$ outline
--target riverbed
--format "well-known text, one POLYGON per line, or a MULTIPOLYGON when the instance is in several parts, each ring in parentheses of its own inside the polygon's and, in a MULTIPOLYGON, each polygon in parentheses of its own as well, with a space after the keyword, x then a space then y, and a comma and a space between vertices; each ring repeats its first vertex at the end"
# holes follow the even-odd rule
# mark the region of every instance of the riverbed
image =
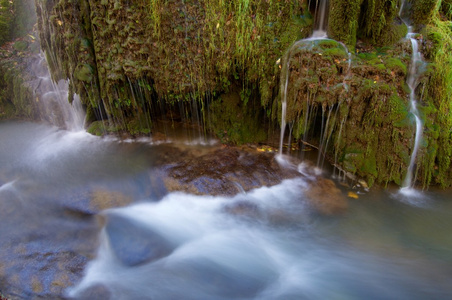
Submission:
MULTIPOLYGON (((157 140, 152 137, 132 140, 93 136, 83 131, 68 131, 47 125, 23 122, 0 122, 0 293, 9 299, 452 299, 452 198, 450 190, 432 190, 402 194, 396 189, 374 187, 367 191, 335 184, 347 200, 347 208, 338 213, 325 215, 314 210, 307 199, 308 188, 321 178, 331 180, 330 170, 307 172, 320 177, 305 176, 306 169, 298 169, 300 176, 277 177, 279 182, 246 188, 235 180, 236 193, 212 193, 208 190, 170 189, 167 183, 168 170, 176 166, 188 156, 210 155, 224 146, 213 140, 157 140)), ((199 184, 208 187, 219 179, 207 173, 199 184)), ((264 173, 256 165, 248 165, 249 169, 264 173)), ((184 165, 186 172, 195 172, 184 165)), ((267 174, 261 177, 270 182, 267 174)))

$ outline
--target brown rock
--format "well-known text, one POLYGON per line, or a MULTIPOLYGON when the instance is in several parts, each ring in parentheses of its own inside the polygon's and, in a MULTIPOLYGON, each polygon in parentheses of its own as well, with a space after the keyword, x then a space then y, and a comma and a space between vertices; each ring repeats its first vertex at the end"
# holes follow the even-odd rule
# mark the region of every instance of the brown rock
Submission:
POLYGON ((305 193, 310 205, 318 212, 322 214, 329 215, 340 213, 344 211, 348 207, 348 203, 345 197, 342 193, 341 190, 336 187, 335 183, 331 180, 320 177, 317 177, 315 181, 312 182, 309 188, 305 193))

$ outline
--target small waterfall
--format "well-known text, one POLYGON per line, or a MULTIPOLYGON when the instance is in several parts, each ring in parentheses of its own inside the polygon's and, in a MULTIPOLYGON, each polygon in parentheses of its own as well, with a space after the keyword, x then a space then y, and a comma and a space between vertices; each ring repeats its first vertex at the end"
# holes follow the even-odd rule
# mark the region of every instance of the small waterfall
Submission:
POLYGON ((285 80, 281 80, 281 89, 283 92, 281 96, 282 113, 281 118, 281 134, 280 138, 279 155, 282 155, 283 151, 283 143, 286 124, 286 120, 287 96, 287 89, 288 85, 290 68, 289 69, 290 59, 287 59, 287 62, 285 62, 285 70, 284 67, 282 73, 285 73, 285 80))
POLYGON ((286 124, 287 96, 287 91, 290 74, 290 61, 292 53, 292 50, 296 48, 300 44, 305 41, 323 39, 327 38, 326 28, 327 24, 327 16, 328 0, 316 0, 316 4, 315 15, 316 18, 315 27, 312 34, 309 38, 300 40, 294 43, 289 49, 284 56, 282 63, 282 67, 280 84, 281 98, 281 109, 282 113, 281 118, 281 133, 279 149, 279 155, 282 155, 283 144, 286 124))
POLYGON ((328 0, 316 0, 316 6, 315 17, 316 19, 315 24, 315 28, 312 34, 311 38, 316 38, 318 39, 327 38, 327 34, 326 30, 327 26, 327 20, 328 4, 328 0))
POLYGON ((411 27, 407 18, 401 17, 405 7, 405 2, 403 0, 399 14, 402 20, 408 28, 408 33, 406 38, 410 39, 412 47, 412 56, 410 64, 409 72, 407 76, 407 84, 410 90, 410 111, 415 118, 416 129, 414 145, 411 155, 410 162, 402 187, 402 189, 408 189, 413 188, 414 184, 413 179, 414 168, 416 160, 416 156, 418 151, 420 142, 422 138, 423 129, 423 125, 419 115, 419 112, 417 108, 417 102, 415 92, 419 77, 422 73, 422 66, 424 63, 422 56, 419 50, 419 46, 411 27))
POLYGON ((70 104, 68 100, 69 84, 68 80, 61 80, 58 82, 54 82, 51 78, 47 63, 42 52, 30 67, 30 72, 32 72, 36 79, 29 83, 32 87, 34 92, 36 101, 39 107, 41 119, 58 127, 64 128, 70 131, 84 131, 85 113, 78 95, 73 95, 73 100, 70 104))

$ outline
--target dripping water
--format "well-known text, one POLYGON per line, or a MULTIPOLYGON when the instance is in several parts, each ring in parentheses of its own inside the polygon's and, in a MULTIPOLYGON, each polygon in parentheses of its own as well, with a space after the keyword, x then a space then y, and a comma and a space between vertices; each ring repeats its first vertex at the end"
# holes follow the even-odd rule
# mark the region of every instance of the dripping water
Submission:
POLYGON ((72 103, 68 102, 69 96, 69 81, 65 80, 54 82, 51 77, 47 62, 43 54, 40 53, 37 60, 31 63, 30 69, 36 79, 29 83, 33 88, 34 94, 39 108, 42 121, 46 121, 55 126, 64 128, 70 131, 84 131, 85 113, 79 97, 78 95, 72 95, 73 97, 72 103))
POLYGON ((410 100, 410 111, 415 119, 416 128, 414 146, 411 155, 406 177, 405 178, 402 187, 402 191, 405 191, 414 187, 413 173, 416 161, 416 157, 422 137, 423 129, 423 125, 417 107, 417 101, 415 91, 419 78, 422 73, 422 67, 424 63, 419 48, 418 43, 415 37, 417 35, 412 30, 412 26, 410 26, 408 19, 402 17, 406 3, 403 0, 399 14, 402 20, 408 28, 408 35, 405 37, 411 41, 412 51, 412 56, 409 71, 407 78, 407 82, 410 92, 409 96, 410 100))
POLYGON ((289 49, 284 56, 282 63, 282 68, 280 85, 281 95, 281 109, 282 113, 281 118, 281 133, 279 149, 279 155, 282 155, 284 136, 286 124, 287 96, 287 91, 290 74, 290 62, 292 55, 292 50, 302 43, 306 41, 323 39, 327 38, 326 28, 327 22, 326 14, 327 12, 328 0, 316 0, 316 9, 315 13, 316 19, 315 26, 314 30, 312 34, 309 38, 300 40, 294 43, 289 49))
POLYGON ((317 39, 327 38, 327 34, 326 30, 327 26, 327 18, 328 0, 317 0, 316 3, 316 10, 315 14, 316 18, 315 24, 315 28, 311 37, 312 38, 319 38, 317 39))

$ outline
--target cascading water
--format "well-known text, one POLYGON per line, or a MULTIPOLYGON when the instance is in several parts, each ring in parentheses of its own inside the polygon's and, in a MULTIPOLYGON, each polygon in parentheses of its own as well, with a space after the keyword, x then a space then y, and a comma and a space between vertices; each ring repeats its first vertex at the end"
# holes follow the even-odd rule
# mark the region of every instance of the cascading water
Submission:
POLYGON ((281 118, 281 133, 279 149, 279 154, 281 157, 283 150, 283 145, 286 122, 287 98, 287 91, 290 74, 290 61, 292 53, 292 50, 302 43, 306 41, 313 40, 326 39, 327 37, 326 29, 327 21, 326 15, 327 11, 328 1, 326 0, 316 0, 316 9, 315 14, 316 18, 315 27, 312 34, 309 38, 298 41, 293 44, 286 53, 282 61, 282 67, 280 84, 281 98, 281 109, 282 113, 281 118))
MULTIPOLYGON (((283 147, 283 143, 286 124, 287 102, 288 85, 290 74, 290 59, 291 61, 293 51, 298 47, 308 42, 314 42, 320 40, 328 40, 327 31, 326 33, 327 24, 328 0, 316 0, 315 23, 315 27, 312 34, 309 38, 303 39, 296 42, 289 48, 283 59, 280 85, 281 97, 281 109, 282 113, 281 118, 281 133, 279 151, 280 155, 282 155, 283 147)), ((321 135, 319 143, 319 152, 316 166, 321 167, 324 161, 324 152, 328 146, 328 144, 333 132, 335 122, 331 122, 330 118, 332 114, 333 107, 329 107, 326 122, 324 116, 326 107, 322 107, 322 124, 321 135)), ((345 81, 351 77, 351 67, 352 59, 351 54, 343 43, 338 42, 343 48, 348 55, 346 75, 344 78, 343 86, 347 92, 349 87, 345 81)), ((304 129, 308 128, 309 118, 311 114, 310 107, 314 107, 314 103, 310 104, 310 100, 307 99, 308 106, 306 114, 304 129)), ((307 141, 307 131, 306 129, 303 139, 307 141)), ((336 120, 337 112, 340 106, 339 105, 334 116, 334 121, 336 120)))
POLYGON ((315 28, 311 36, 311 38, 315 38, 320 39, 327 38, 327 34, 326 30, 327 24, 327 18, 328 0, 316 0, 316 14, 315 12, 316 19, 315 24, 315 28))
POLYGON ((402 20, 408 28, 408 35, 405 37, 411 41, 412 49, 412 56, 410 64, 409 72, 407 76, 407 84, 410 90, 409 99, 410 97, 410 112, 414 115, 416 127, 415 139, 413 149, 411 154, 410 163, 408 167, 407 173, 401 189, 405 191, 413 188, 414 184, 413 179, 414 168, 416 160, 416 156, 418 151, 420 142, 422 138, 423 126, 417 107, 417 101, 415 92, 419 77, 422 74, 424 62, 421 55, 416 37, 416 33, 413 32, 408 18, 401 17, 405 10, 406 1, 402 1, 401 8, 399 14, 402 20))
POLYGON ((43 54, 40 54, 38 58, 30 68, 36 77, 34 81, 30 83, 34 88, 34 92, 41 111, 41 118, 55 126, 64 128, 70 131, 84 131, 85 113, 79 98, 78 95, 74 95, 72 103, 68 103, 68 81, 62 80, 56 83, 51 78, 46 61, 43 54))

